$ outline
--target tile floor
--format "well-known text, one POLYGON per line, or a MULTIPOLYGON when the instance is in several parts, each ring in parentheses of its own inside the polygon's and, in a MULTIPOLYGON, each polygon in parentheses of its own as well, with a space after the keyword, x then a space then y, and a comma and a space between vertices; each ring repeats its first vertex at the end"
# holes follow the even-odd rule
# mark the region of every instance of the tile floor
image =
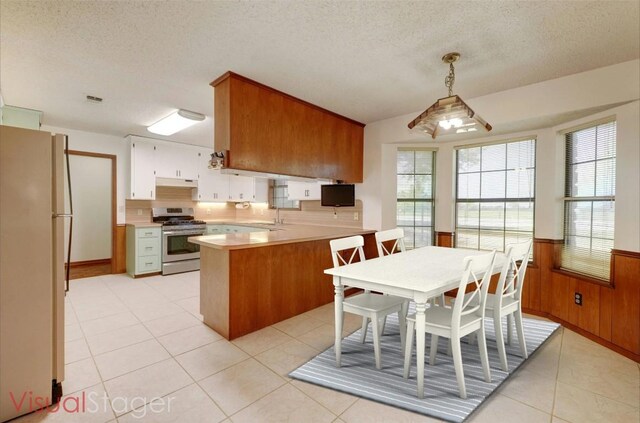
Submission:
MULTIPOLYGON (((72 398, 84 392, 87 397, 104 398, 103 406, 92 413, 56 413, 25 416, 17 422, 51 421, 88 422, 264 422, 425 422, 433 419, 288 378, 288 373, 331 345, 333 341, 333 304, 327 305, 236 340, 229 342, 203 324, 199 309, 199 272, 193 272, 174 276, 132 279, 125 275, 111 275, 74 280, 66 300, 66 379, 63 384, 65 394, 72 398), (157 397, 170 398, 171 414, 161 412, 159 407, 143 402, 157 397)), ((640 370, 638 364, 566 329, 561 329, 470 418, 471 422, 515 421, 519 423, 536 422, 640 422, 640 370)), ((358 328, 361 320, 354 316, 345 320, 345 334, 358 328)))

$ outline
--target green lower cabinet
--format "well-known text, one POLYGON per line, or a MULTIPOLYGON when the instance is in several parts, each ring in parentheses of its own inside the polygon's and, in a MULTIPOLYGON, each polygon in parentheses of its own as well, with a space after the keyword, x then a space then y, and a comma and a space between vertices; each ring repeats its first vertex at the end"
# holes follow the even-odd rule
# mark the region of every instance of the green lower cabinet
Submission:
POLYGON ((126 229, 127 255, 126 265, 128 275, 135 276, 150 273, 160 272, 162 263, 161 261, 162 239, 160 227, 136 227, 129 224, 126 229))

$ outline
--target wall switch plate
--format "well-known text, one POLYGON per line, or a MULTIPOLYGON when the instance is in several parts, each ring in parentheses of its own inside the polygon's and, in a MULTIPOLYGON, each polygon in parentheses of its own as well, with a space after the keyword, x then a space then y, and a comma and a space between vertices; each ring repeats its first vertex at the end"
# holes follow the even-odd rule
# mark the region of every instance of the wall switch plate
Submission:
POLYGON ((354 221, 358 221, 359 219, 359 214, 358 212, 354 212, 353 215, 353 219, 354 221))
POLYGON ((143 213, 142 209, 137 209, 137 215, 142 215, 143 213))
POLYGON ((574 296, 574 300, 576 305, 582 306, 582 294, 578 292, 576 292, 574 296))

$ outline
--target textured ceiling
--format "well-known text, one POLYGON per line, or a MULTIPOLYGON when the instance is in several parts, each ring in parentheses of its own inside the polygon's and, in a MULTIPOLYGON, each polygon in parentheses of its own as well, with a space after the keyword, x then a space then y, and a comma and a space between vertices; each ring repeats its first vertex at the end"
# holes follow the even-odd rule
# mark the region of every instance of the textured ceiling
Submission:
POLYGON ((179 107, 207 114, 210 119, 171 138, 178 141, 211 146, 213 107, 211 81, 229 69, 321 106, 365 123, 424 109, 446 93, 443 81, 448 69, 439 61, 444 52, 459 51, 463 55, 456 67, 455 92, 465 99, 638 58, 640 49, 639 1, 551 1, 547 2, 365 1, 236 2, 219 1, 35 2, 1 0, 0 5, 0 86, 6 103, 44 111, 44 124, 121 135, 129 133, 147 135, 145 127, 179 107), (84 98, 88 94, 104 97, 103 105, 88 104, 84 98))

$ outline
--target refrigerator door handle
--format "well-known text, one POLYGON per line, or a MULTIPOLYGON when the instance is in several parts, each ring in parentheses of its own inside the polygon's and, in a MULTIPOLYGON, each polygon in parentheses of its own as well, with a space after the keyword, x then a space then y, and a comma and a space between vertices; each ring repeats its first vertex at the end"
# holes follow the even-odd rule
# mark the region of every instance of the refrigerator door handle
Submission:
POLYGON ((59 214, 53 213, 52 216, 54 218, 73 218, 73 214, 59 214))

